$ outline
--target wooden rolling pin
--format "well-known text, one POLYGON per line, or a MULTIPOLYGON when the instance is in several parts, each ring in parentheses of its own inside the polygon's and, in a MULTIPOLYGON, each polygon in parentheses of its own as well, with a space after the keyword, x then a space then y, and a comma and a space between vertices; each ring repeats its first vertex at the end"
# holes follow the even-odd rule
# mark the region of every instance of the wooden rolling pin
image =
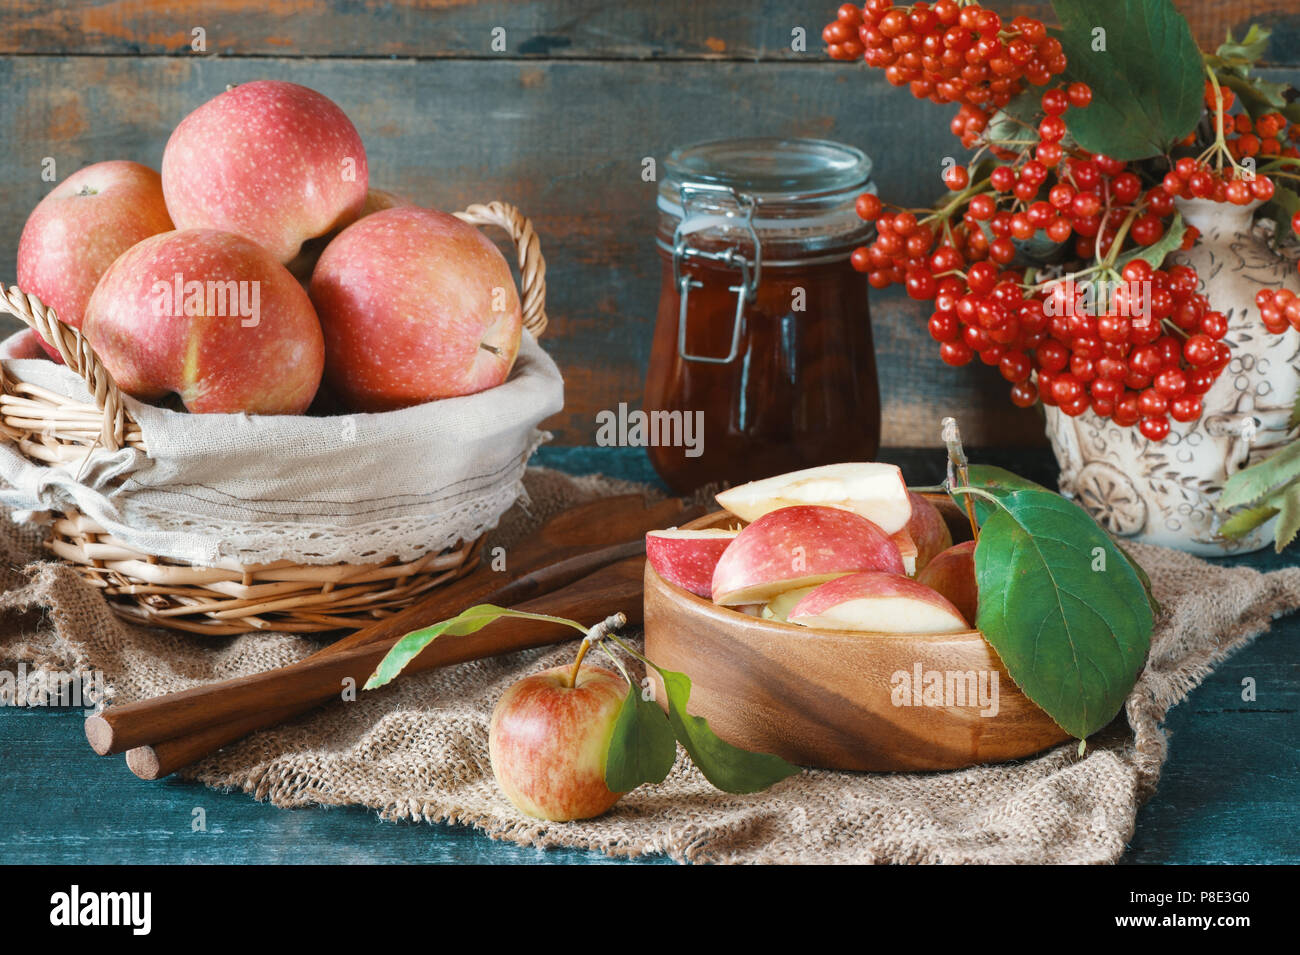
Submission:
MULTIPOLYGON (((702 514, 707 508, 672 498, 648 504, 639 493, 592 500, 565 510, 507 553, 507 570, 521 574, 502 583, 503 574, 483 565, 465 577, 443 586, 405 610, 366 627, 322 649, 308 660, 395 638, 440 619, 444 619, 475 603, 490 602, 507 606, 562 587, 600 567, 634 553, 642 553, 645 531, 682 523, 702 514)), ((251 713, 226 722, 216 721, 198 731, 157 741, 128 751, 127 765, 142 778, 160 778, 250 733, 292 719, 318 706, 317 701, 251 713)))
MULTIPOLYGON (((315 657, 276 670, 204 686, 137 703, 111 708, 86 720, 86 736, 97 753, 111 754, 210 729, 214 725, 241 721, 270 711, 285 712, 296 706, 320 703, 338 697, 347 678, 361 686, 399 637, 315 657)), ((614 563, 559 590, 519 604, 516 609, 567 617, 593 624, 616 612, 624 612, 631 623, 640 623, 644 558, 639 556, 614 563)), ((572 628, 543 621, 503 619, 471 635, 438 638, 406 668, 412 672, 575 639, 579 636, 572 628)), ((136 760, 142 765, 149 761, 143 755, 136 760)))

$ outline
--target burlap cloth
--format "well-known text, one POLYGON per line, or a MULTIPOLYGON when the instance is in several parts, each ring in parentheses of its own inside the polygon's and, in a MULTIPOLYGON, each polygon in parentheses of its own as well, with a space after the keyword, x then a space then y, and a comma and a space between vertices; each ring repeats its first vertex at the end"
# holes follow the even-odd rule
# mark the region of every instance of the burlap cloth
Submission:
MULTIPOLYGON (((363 804, 387 819, 420 819, 472 825, 499 839, 545 847, 581 847, 620 857, 662 852, 679 861, 741 863, 1031 862, 1100 863, 1117 861, 1133 831, 1136 811, 1156 787, 1168 745, 1160 720, 1227 655, 1267 628, 1271 619, 1300 605, 1300 568, 1268 573, 1220 567, 1165 548, 1133 546, 1167 611, 1157 625, 1149 662, 1126 704, 1126 715, 1092 740, 1082 759, 1070 743, 1021 762, 934 774, 865 774, 807 771, 755 796, 731 796, 714 790, 682 755, 665 783, 630 793, 605 817, 580 823, 552 824, 525 818, 498 792, 487 756, 487 724, 494 701, 520 675, 573 659, 574 646, 532 651, 408 677, 350 703, 336 702, 290 724, 246 738, 183 774, 217 789, 240 789, 281 807, 363 804)), ((34 532, 0 518, 0 668, 13 671, 19 661, 46 671, 101 670, 112 701, 125 702, 290 663, 318 648, 313 639, 268 633, 214 640, 132 627, 112 616, 101 596, 67 567, 45 560, 34 532)), ((525 477, 531 500, 508 513, 497 536, 506 545, 563 507, 602 494, 627 491, 627 484, 533 469, 525 477)))

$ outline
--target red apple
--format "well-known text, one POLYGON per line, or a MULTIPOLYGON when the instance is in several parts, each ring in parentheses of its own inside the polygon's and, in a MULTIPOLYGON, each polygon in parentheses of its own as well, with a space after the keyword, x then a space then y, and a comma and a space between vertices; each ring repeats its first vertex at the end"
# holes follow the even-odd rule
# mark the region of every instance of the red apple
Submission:
POLYGON ((714 571, 711 596, 716 603, 730 605, 765 602, 785 591, 821 583, 834 577, 866 570, 885 570, 902 574, 905 568, 897 546, 876 524, 852 512, 829 507, 795 506, 772 511, 744 528, 725 550, 714 571))
POLYGON ((818 587, 802 599, 789 613, 788 622, 810 627, 885 633, 947 633, 969 630, 969 625, 957 608, 936 591, 900 574, 871 571, 837 578, 818 587))
POLYGON ((937 508, 930 501, 919 495, 909 491, 908 495, 912 506, 912 514, 906 528, 915 544, 917 552, 915 573, 919 572, 938 554, 951 546, 953 542, 950 529, 937 508))
POLYGON ((448 214, 414 207, 397 207, 374 213, 351 225, 326 247, 313 273, 310 288, 326 340, 326 383, 344 402, 359 411, 382 411, 485 390, 505 381, 514 362, 521 337, 521 307, 509 266, 495 245, 478 230, 448 214))
POLYGON ((917 576, 917 581, 932 588, 945 597, 973 624, 976 619, 978 604, 978 588, 976 579, 974 557, 976 546, 975 541, 966 541, 948 548, 934 558, 917 576))
MULTIPOLYGON (((309 283, 311 275, 322 252, 342 229, 338 229, 326 234, 306 241, 292 260, 285 265, 289 271, 305 285, 309 283)), ((400 206, 412 206, 411 202, 396 194, 385 190, 370 189, 358 218, 362 218, 375 212, 400 206)))
POLYGON ((720 557, 740 531, 714 528, 694 530, 672 528, 648 532, 646 536, 646 556, 649 563, 662 578, 699 596, 711 597, 713 572, 720 557))
POLYGON ((874 462, 852 462, 823 466, 792 472, 729 489, 716 495, 719 505, 750 523, 774 510, 795 505, 819 505, 849 510, 871 520, 889 535, 907 526, 912 511, 907 490, 900 471, 896 466, 874 462))
POLYGON ((175 392, 191 412, 270 414, 303 413, 311 403, 320 382, 324 358, 322 334, 308 296, 289 272, 264 249, 243 237, 212 230, 187 230, 157 235, 135 245, 112 264, 99 283, 87 308, 84 333, 117 384, 131 395, 150 401, 175 392))
POLYGON ((168 210, 179 229, 204 228, 233 232, 261 244, 282 264, 292 260, 305 240, 324 234, 355 219, 366 201, 368 178, 367 158, 358 132, 339 107, 322 94, 296 84, 279 81, 257 81, 236 86, 195 109, 175 128, 165 148, 162 166, 162 183, 168 210))
POLYGON ((573 685, 569 683, 572 666, 559 666, 525 678, 511 686, 497 703, 490 720, 489 751, 493 772, 502 791, 518 809, 530 816, 555 821, 590 818, 606 812, 623 794, 610 791, 605 783, 606 758, 617 715, 629 688, 623 678, 607 669, 583 665, 573 685))
MULTIPOLYGON (((17 285, 54 309, 63 323, 80 329, 90 296, 101 276, 119 255, 141 240, 174 228, 166 208, 159 174, 148 167, 129 161, 108 161, 90 165, 72 174, 43 198, 28 218, 19 241, 17 260, 17 285)), ((62 361, 55 349, 42 340, 41 345, 54 360, 62 361)))

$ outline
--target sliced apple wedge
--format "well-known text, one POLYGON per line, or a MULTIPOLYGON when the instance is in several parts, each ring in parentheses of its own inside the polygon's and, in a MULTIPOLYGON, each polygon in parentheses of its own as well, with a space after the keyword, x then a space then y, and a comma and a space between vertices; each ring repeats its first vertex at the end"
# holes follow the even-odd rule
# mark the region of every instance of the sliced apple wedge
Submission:
POLYGON ((950 529, 937 508, 930 501, 919 495, 909 491, 909 497, 912 507, 911 517, 905 529, 913 540, 916 548, 915 570, 909 570, 909 574, 915 576, 937 555, 952 546, 953 541, 950 529))
POLYGON ((767 602, 782 592, 822 583, 838 576, 866 570, 886 570, 901 574, 905 569, 896 543, 873 522, 850 511, 818 506, 790 506, 766 514, 742 530, 726 549, 713 572, 712 597, 716 603, 730 605, 767 602))
POLYGON ((740 531, 714 528, 694 530, 672 528, 648 532, 646 536, 646 559, 660 577, 699 596, 711 597, 714 570, 721 556, 740 531))
POLYGON ((917 582, 935 590, 951 602, 972 624, 976 619, 978 604, 978 588, 975 574, 974 557, 976 546, 975 541, 967 541, 952 546, 937 555, 917 576, 917 582))
POLYGON ((764 619, 775 620, 786 622, 789 613, 804 596, 816 589, 816 585, 796 589, 779 594, 762 607, 761 615, 764 619))
POLYGON ((818 587, 802 599, 789 613, 788 622, 809 627, 883 633, 947 633, 969 630, 970 626, 956 607, 936 591, 900 574, 872 571, 838 578, 818 587))
POLYGON ((746 521, 752 522, 777 509, 797 505, 819 505, 852 511, 874 522, 887 534, 893 534, 906 526, 911 516, 911 504, 901 472, 897 466, 874 462, 853 462, 811 468, 753 482, 723 491, 716 496, 718 503, 727 510, 746 521))
POLYGON ((899 548, 906 574, 910 577, 915 575, 917 570, 919 550, 917 544, 909 531, 909 527, 905 528, 891 535, 891 538, 899 548))

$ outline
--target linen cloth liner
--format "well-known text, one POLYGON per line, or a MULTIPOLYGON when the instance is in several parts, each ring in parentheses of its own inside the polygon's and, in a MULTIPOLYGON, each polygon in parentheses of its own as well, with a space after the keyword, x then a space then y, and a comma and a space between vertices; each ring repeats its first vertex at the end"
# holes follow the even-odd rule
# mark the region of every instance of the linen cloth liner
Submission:
MULTIPOLYGON (((629 793, 603 818, 561 825, 525 818, 499 793, 491 774, 487 748, 488 718, 499 695, 522 675, 572 660, 576 644, 540 649, 399 678, 393 685, 246 738, 182 773, 213 788, 242 790, 280 806, 363 805, 387 819, 442 821, 476 826, 495 838, 543 847, 580 847, 620 857, 662 852, 679 861, 729 863, 1104 863, 1118 861, 1134 829, 1135 811, 1154 791, 1168 747, 1160 720, 1222 660, 1300 602, 1300 567, 1268 573, 1216 566, 1175 550, 1132 544, 1166 610, 1155 630, 1150 657, 1120 719, 1091 740, 1082 759, 1073 741, 1026 760, 944 773, 882 774, 806 771, 763 793, 738 797, 714 790, 681 753, 666 782, 629 793)), ((287 664, 318 648, 315 639, 276 633, 209 639, 130 626, 113 615, 98 592, 66 566, 43 560, 36 528, 0 522, 0 667, 13 670, 19 660, 44 671, 101 670, 114 702, 126 702, 287 664)), ((622 482, 531 468, 524 478, 529 497, 510 510, 488 543, 507 546, 563 507, 630 488, 622 482)))
MULTIPOLYGON (((546 437, 536 426, 563 407, 563 381, 556 366, 527 331, 508 382, 486 391, 381 414, 262 416, 179 413, 126 398, 128 409, 140 426, 149 455, 130 448, 95 455, 92 464, 49 467, 28 461, 10 442, 0 442, 0 504, 21 512, 58 511, 71 504, 123 541, 146 553, 202 564, 226 561, 256 565, 284 559, 307 564, 376 563, 393 557, 405 562, 483 534, 518 498, 527 458, 546 437)), ((66 366, 30 356, 36 352, 34 333, 27 329, 0 343, 0 358, 12 376, 78 400, 91 401, 82 380, 66 366)))

